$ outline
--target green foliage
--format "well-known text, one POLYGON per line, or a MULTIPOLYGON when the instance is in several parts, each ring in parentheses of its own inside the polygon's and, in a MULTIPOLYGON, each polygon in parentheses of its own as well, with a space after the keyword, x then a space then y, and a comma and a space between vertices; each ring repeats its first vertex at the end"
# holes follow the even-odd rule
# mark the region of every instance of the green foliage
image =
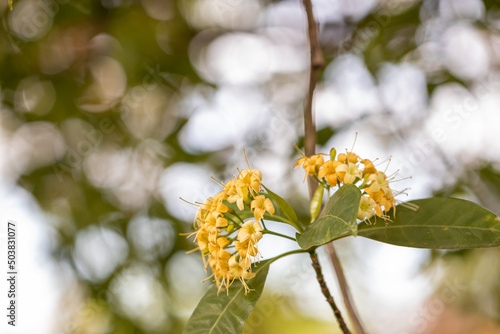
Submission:
POLYGON ((267 275, 269 270, 269 266, 274 260, 261 261, 252 271, 257 275, 248 282, 248 287, 253 290, 245 296, 245 288, 239 281, 235 281, 229 288, 227 292, 223 291, 218 294, 218 289, 216 285, 212 284, 195 309, 184 330, 184 334, 194 334, 217 333, 221 334, 232 333, 241 333, 246 320, 255 307, 256 304, 262 293, 267 275))
POLYGON ((378 241, 401 246, 420 248, 443 249, 461 249, 500 246, 500 218, 491 212, 471 202, 453 198, 429 198, 408 202, 419 207, 413 210, 404 205, 398 205, 394 216, 394 211, 389 212, 392 221, 387 224, 380 218, 374 218, 370 220, 371 225, 361 223, 358 229, 358 235, 378 241))
MULTIPOLYGON (((299 222, 297 215, 291 206, 282 198, 278 195, 271 191, 263 185, 263 186, 268 193, 270 198, 275 202, 283 214, 287 218, 286 220, 282 219, 281 221, 287 223, 295 228, 299 231, 303 230, 299 222)), ((276 215, 276 218, 280 217, 280 215, 276 215)))
MULTIPOLYGON (((316 134, 317 138, 317 144, 320 145, 325 145, 331 137, 332 137, 337 133, 337 129, 333 129, 330 127, 326 127, 321 129, 317 130, 316 134)), ((300 136, 297 142, 297 146, 301 148, 304 148, 304 144, 305 140, 304 136, 300 136)))
POLYGON ((351 184, 346 184, 337 191, 330 199, 317 220, 310 224, 302 234, 297 234, 297 241, 301 248, 308 249, 315 246, 319 246, 329 242, 346 233, 351 233, 356 236, 357 230, 357 216, 361 193, 357 187, 351 184))
POLYGON ((419 3, 400 12, 385 9, 372 13, 359 22, 356 31, 354 38, 355 44, 359 44, 362 49, 367 67, 374 73, 378 70, 379 66, 385 62, 394 62, 399 61, 408 53, 416 48, 415 35, 416 31, 421 23, 419 15, 421 8, 421 4, 419 3))

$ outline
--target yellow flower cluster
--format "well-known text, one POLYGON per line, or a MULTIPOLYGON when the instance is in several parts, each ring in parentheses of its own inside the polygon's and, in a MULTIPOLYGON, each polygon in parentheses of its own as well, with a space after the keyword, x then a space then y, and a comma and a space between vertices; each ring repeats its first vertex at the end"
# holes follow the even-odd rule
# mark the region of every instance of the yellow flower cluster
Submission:
POLYGON ((357 155, 351 152, 339 154, 335 160, 336 151, 332 148, 331 160, 325 161, 322 155, 314 155, 310 157, 304 156, 296 161, 295 167, 302 166, 305 170, 307 174, 315 178, 321 183, 328 187, 342 186, 342 184, 356 184, 362 192, 357 218, 361 220, 366 220, 376 215, 384 219, 388 219, 387 213, 396 203, 393 192, 389 186, 389 180, 383 171, 378 171, 370 160, 366 159, 362 159, 357 155))
POLYGON ((212 269, 212 276, 218 287, 219 291, 230 286, 235 279, 239 279, 245 288, 245 294, 250 290, 245 281, 255 276, 251 267, 252 261, 258 261, 261 256, 258 249, 258 242, 262 237, 263 228, 259 222, 264 216, 265 212, 273 215, 275 210, 271 200, 264 195, 258 195, 261 190, 262 173, 256 169, 247 169, 240 172, 238 176, 224 184, 222 190, 214 196, 206 199, 197 212, 194 224, 196 241, 204 259, 205 265, 212 269), (246 206, 253 212, 254 219, 243 221, 238 214, 237 210, 244 211, 246 206), (238 210, 231 209, 223 202, 236 203, 238 210))

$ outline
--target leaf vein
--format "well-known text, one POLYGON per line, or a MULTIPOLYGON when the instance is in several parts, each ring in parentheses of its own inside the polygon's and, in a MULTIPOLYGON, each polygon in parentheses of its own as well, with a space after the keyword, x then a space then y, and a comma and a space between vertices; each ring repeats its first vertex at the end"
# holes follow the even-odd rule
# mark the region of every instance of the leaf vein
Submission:
POLYGON ((328 214, 325 214, 320 217, 332 217, 337 219, 343 222, 343 223, 349 227, 350 227, 350 224, 343 219, 337 216, 328 214))

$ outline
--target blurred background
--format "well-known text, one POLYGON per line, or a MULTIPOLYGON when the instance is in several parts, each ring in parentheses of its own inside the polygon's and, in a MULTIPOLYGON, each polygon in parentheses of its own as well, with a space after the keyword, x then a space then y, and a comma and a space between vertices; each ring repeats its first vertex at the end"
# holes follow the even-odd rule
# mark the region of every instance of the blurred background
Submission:
MULTIPOLYGON (((198 253, 185 254, 195 246, 180 233, 190 232, 196 208, 179 200, 202 201, 221 189, 210 177, 227 182, 239 167, 246 168, 243 150, 247 151, 251 167, 263 170, 263 184, 290 201, 302 217, 307 220, 307 192, 303 171, 291 168, 298 155, 292 146, 303 143, 302 104, 307 91, 309 59, 305 14, 300 0, 15 0, 12 12, 3 0, 0 45, 0 220, 15 220, 19 225, 20 265, 19 325, 15 330, 1 323, 2 333, 179 333, 209 284, 201 282, 206 276, 198 253)), ((314 0, 313 4, 320 31, 320 41, 327 63, 314 97, 319 152, 350 149, 358 132, 354 151, 366 159, 377 159, 402 180, 393 187, 406 192, 397 199, 402 201, 435 195, 460 197, 475 201, 500 215, 500 7, 495 0, 314 0)), ((500 333, 500 249, 433 251, 390 246, 359 238, 336 243, 364 325, 369 333, 500 333)), ((271 268, 264 295, 245 327, 247 333, 339 333, 330 310, 321 293, 306 255, 283 259, 271 268)), ((265 236, 260 252, 267 258, 295 248, 293 243, 265 236)), ((329 285, 342 304, 326 254, 320 254, 329 285)), ((273 229, 293 236, 287 226, 269 223, 273 229)), ((0 242, 5 240, 6 227, 1 229, 0 242)))

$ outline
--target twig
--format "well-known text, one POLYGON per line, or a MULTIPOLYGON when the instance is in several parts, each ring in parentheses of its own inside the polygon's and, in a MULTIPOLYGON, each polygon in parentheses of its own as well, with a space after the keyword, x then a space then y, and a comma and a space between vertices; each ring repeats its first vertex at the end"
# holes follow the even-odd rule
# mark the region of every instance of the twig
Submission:
POLYGON ((338 280, 343 299, 348 313, 351 320, 354 328, 355 333, 359 334, 363 334, 365 333, 358 314, 353 302, 352 297, 349 286, 346 279, 341 263, 334 246, 333 242, 326 244, 326 248, 338 280))
POLYGON ((314 249, 310 254, 312 265, 316 273, 317 279, 320 286, 321 290, 327 301, 330 305, 338 322, 340 327, 344 333, 349 334, 351 333, 344 321, 340 311, 336 305, 333 298, 330 293, 323 276, 321 266, 318 261, 318 257, 314 249))
MULTIPOLYGON (((308 24, 308 30, 311 58, 310 78, 307 98, 304 113, 305 138, 304 143, 306 156, 310 156, 315 154, 316 138, 316 129, 312 109, 313 103, 314 91, 322 70, 325 66, 325 62, 319 42, 317 30, 317 24, 314 17, 311 0, 303 0, 303 4, 306 12, 308 24)), ((327 247, 330 258, 333 265, 346 307, 357 334, 364 334, 364 331, 351 298, 349 288, 333 244, 331 242, 327 247)), ((317 182, 312 178, 308 177, 309 194, 311 199, 317 187, 317 182)), ((332 303, 334 299, 330 296, 332 303)), ((326 284, 323 283, 326 289, 326 284)), ((341 319, 345 326, 343 319, 341 319)), ((319 269, 321 273, 321 267, 319 269)))

